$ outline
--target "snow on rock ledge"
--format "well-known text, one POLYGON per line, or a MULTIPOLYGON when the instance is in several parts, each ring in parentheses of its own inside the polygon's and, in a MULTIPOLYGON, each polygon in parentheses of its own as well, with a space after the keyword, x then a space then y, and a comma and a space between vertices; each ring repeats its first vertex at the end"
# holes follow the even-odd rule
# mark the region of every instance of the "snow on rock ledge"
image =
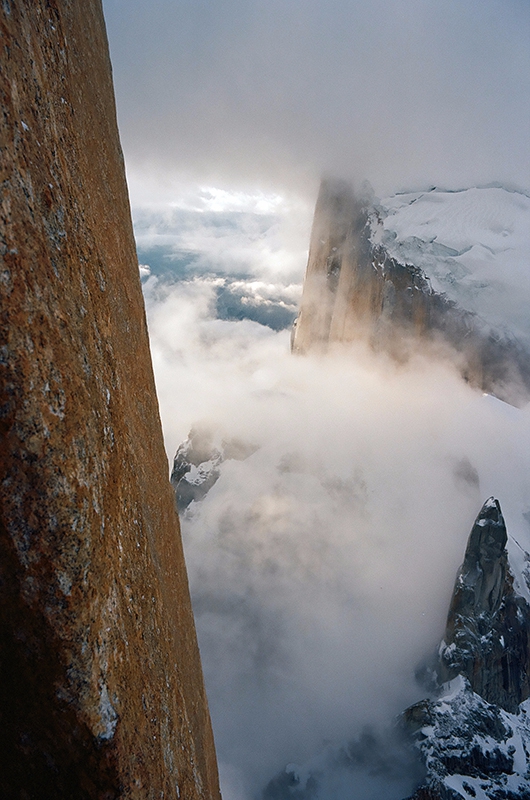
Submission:
POLYGON ((471 690, 469 682, 460 675, 445 686, 445 691, 437 701, 426 700, 411 707, 403 714, 403 724, 415 742, 427 769, 428 780, 413 796, 414 800, 438 800, 456 800, 474 798, 497 800, 525 800, 530 797, 528 754, 530 746, 530 700, 522 704, 516 715, 506 712, 497 705, 488 703, 479 695, 471 690))

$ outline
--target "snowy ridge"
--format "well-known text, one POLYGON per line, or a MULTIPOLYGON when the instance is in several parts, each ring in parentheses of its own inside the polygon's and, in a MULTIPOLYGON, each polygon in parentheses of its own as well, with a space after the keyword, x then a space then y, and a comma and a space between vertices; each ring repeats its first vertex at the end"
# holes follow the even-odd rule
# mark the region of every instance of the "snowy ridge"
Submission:
POLYGON ((347 348, 357 341, 365 341, 375 352, 385 352, 398 361, 406 361, 413 349, 432 350, 434 358, 449 358, 468 383, 521 408, 530 398, 530 325, 527 310, 530 294, 530 197, 496 187, 451 192, 435 190, 398 195, 380 202, 366 196, 357 196, 344 181, 324 179, 321 186, 316 205, 300 313, 293 334, 294 353, 325 352, 330 348, 347 348))
POLYGON ((530 700, 521 704, 517 713, 513 714, 489 703, 472 691, 468 681, 460 675, 444 686, 444 691, 437 701, 424 701, 408 709, 403 716, 404 725, 410 731, 427 769, 429 790, 448 800, 476 798, 480 800, 512 800, 530 797, 530 775, 529 762, 530 740, 530 700))
POLYGON ((409 263, 422 269, 430 280, 433 290, 443 294, 463 308, 476 314, 490 327, 530 343, 530 319, 527 308, 530 297, 530 198, 525 194, 497 187, 467 189, 455 192, 433 189, 429 191, 400 194, 382 200, 378 208, 382 229, 377 235, 391 256, 403 263, 409 263))

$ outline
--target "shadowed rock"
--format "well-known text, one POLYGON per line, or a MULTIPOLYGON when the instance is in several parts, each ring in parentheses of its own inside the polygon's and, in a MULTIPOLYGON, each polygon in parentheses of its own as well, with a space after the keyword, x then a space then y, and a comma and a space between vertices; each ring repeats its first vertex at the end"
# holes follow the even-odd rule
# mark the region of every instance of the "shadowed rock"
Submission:
POLYGON ((512 712, 530 696, 530 609, 525 599, 514 591, 512 574, 509 568, 506 548, 507 536, 505 524, 498 501, 491 497, 484 505, 475 522, 469 538, 464 560, 457 577, 448 617, 445 638, 440 653, 440 678, 443 683, 459 674, 468 678, 472 690, 489 702, 512 712))
POLYGON ((170 481, 174 489, 178 507, 182 513, 193 502, 200 502, 219 479, 221 464, 226 460, 244 460, 256 451, 256 446, 238 439, 222 439, 215 435, 215 431, 204 425, 199 425, 192 428, 187 438, 178 448, 174 458, 170 481), (217 438, 218 442, 213 444, 217 438))
POLYGON ((463 563, 458 572, 436 670, 439 683, 437 697, 419 702, 402 714, 401 725, 415 744, 427 771, 426 781, 414 795, 412 800, 458 800, 470 797, 509 800, 529 800, 530 789, 527 776, 530 769, 530 607, 525 597, 526 587, 517 586, 506 548, 507 532, 499 501, 490 497, 483 505, 470 534, 463 563))

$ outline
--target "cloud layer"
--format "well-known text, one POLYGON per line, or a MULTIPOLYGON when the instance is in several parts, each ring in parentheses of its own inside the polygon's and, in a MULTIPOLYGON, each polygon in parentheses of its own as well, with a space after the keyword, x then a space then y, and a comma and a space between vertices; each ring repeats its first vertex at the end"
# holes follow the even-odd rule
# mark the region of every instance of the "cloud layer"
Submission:
POLYGON ((474 518, 485 496, 499 496, 511 533, 523 543, 530 537, 522 513, 529 508, 528 487, 530 440, 529 414, 472 391, 447 364, 426 363, 420 355, 401 368, 360 348, 321 360, 290 356, 287 331, 276 332, 248 320, 230 321, 215 319, 212 285, 197 277, 172 285, 152 276, 145 287, 154 363, 169 456, 197 421, 211 425, 222 436, 252 443, 254 452, 244 461, 225 460, 218 481, 200 505, 191 504, 183 520, 185 550, 226 800, 250 800, 287 762, 304 762, 326 743, 354 737, 365 724, 386 721, 425 693, 414 681, 414 669, 440 641, 454 577, 474 518))
POLYGON ((499 180, 530 188, 530 157, 527 132, 530 126, 530 10, 525 0, 485 0, 479 4, 455 0, 377 0, 369 3, 347 0, 295 2, 290 0, 230 0, 218 5, 190 0, 161 0, 148 4, 143 0, 104 0, 111 47, 121 134, 133 187, 146 193, 146 175, 160 191, 183 179, 217 185, 257 185, 312 193, 323 170, 372 181, 378 193, 433 183, 454 188, 499 180))

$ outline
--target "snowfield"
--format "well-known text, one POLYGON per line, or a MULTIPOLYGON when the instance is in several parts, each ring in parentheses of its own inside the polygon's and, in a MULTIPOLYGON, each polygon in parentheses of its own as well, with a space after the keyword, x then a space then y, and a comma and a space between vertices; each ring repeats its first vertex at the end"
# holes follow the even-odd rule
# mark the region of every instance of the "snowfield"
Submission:
POLYGON ((530 293, 530 197, 523 193, 498 187, 486 187, 454 191, 434 190, 397 194, 381 201, 379 211, 383 228, 382 242, 391 255, 401 262, 414 264, 426 273, 434 290, 444 294, 466 310, 476 313, 489 326, 506 334, 512 334, 526 343, 530 343, 530 316, 528 312, 530 293))

